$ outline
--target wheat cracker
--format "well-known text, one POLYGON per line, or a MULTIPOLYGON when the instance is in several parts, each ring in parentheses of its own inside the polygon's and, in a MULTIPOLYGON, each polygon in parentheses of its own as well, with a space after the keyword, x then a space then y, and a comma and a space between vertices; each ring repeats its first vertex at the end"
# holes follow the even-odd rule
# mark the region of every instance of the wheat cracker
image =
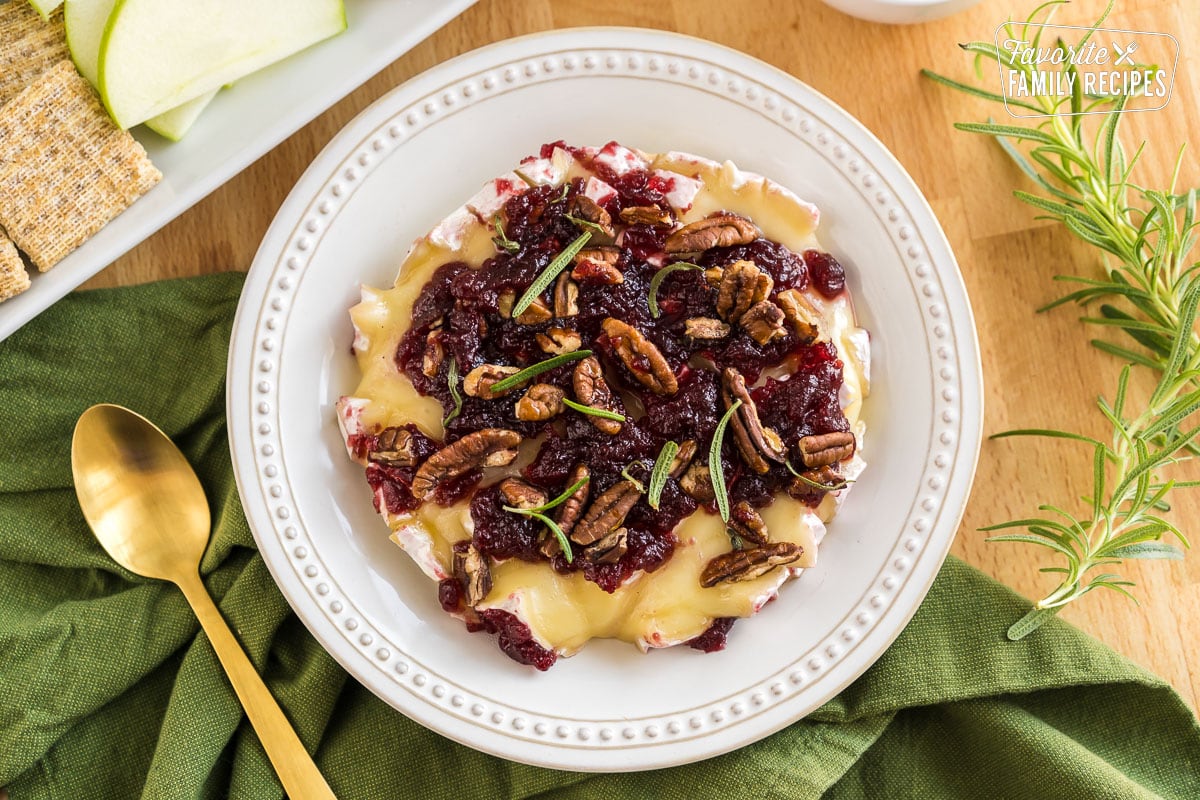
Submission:
POLYGON ((71 61, 60 62, 0 110, 0 225, 40 271, 46 271, 128 207, 162 178, 140 144, 112 122, 91 86, 76 71, 71 61))
POLYGON ((69 58, 62 13, 58 12, 52 15, 49 21, 43 20, 26 0, 11 0, 0 3, 0 106, 19 93, 48 69, 63 60, 69 58))
POLYGON ((0 303, 28 289, 30 285, 30 279, 19 253, 13 243, 0 232, 0 303))

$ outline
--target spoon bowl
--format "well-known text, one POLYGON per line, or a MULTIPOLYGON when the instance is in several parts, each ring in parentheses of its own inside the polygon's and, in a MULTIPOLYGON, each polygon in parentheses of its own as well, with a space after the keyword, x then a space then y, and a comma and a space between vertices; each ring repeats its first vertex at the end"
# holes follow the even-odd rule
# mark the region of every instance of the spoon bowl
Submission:
POLYGON ((175 581, 181 568, 195 569, 207 546, 212 518, 201 483, 181 452, 163 432, 141 416, 119 406, 105 404, 91 407, 78 419, 72 443, 72 466, 76 491, 84 516, 103 548, 118 563, 133 572, 147 577, 175 581))
POLYGON ((101 404, 88 409, 77 422, 72 443, 72 469, 77 494, 84 516, 102 546, 117 563, 139 575, 173 582, 182 590, 223 666, 288 796, 294 800, 333 800, 333 794, 312 759, 213 602, 200 577, 199 564, 209 541, 211 517, 203 486, 182 453, 161 430, 140 415, 117 405, 101 404))

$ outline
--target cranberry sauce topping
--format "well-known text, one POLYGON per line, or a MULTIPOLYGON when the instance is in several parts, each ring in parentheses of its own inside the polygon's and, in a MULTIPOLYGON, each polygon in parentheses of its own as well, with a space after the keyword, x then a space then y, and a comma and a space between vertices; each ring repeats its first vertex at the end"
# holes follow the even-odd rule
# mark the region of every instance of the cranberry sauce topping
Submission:
MULTIPOLYGON (((657 206, 670 223, 677 215, 665 200, 674 182, 641 168, 618 173, 585 151, 557 143, 542 148, 542 158, 563 146, 613 190, 601 206, 616 230, 615 240, 578 221, 586 182, 578 178, 563 186, 537 186, 509 199, 497 219, 504 232, 493 256, 479 266, 455 261, 441 266, 422 289, 412 309, 412 324, 395 354, 396 363, 421 394, 435 396, 448 414, 457 406, 449 385, 451 365, 457 371, 461 410, 446 426, 447 443, 484 428, 506 428, 538 442, 536 454, 521 475, 552 498, 565 489, 571 469, 582 462, 589 468, 592 500, 620 480, 624 469, 644 479, 665 442, 695 441, 698 463, 705 463, 712 435, 723 412, 721 369, 733 366, 746 378, 764 425, 776 429, 796 465, 798 437, 849 429, 838 401, 843 366, 832 344, 804 344, 790 325, 763 346, 735 319, 727 335, 706 339, 686 336, 688 320, 701 317, 719 321, 718 292, 703 270, 749 260, 772 279, 771 301, 783 290, 814 288, 828 298, 844 290, 845 272, 831 255, 811 250, 801 256, 764 237, 734 246, 712 248, 693 258, 665 253, 669 225, 621 221, 623 208, 657 206), (618 433, 603 432, 589 417, 569 408, 543 421, 519 421, 514 407, 525 387, 491 400, 465 395, 462 378, 481 364, 526 367, 551 357, 550 329, 570 329, 596 357, 628 417, 618 433), (593 234, 586 247, 609 245, 605 265, 576 269, 577 314, 556 306, 556 281, 541 294, 541 315, 512 317, 512 304, 569 244, 586 232, 593 234), (625 323, 652 345, 674 374, 677 390, 658 395, 646 387, 654 365, 602 324, 610 317, 625 323), (672 262, 687 262, 702 268, 672 270, 657 289, 658 316, 652 315, 648 300, 651 279, 672 262), (767 369, 794 364, 794 373, 760 380, 767 369)), ((614 564, 576 557, 571 564, 560 554, 549 559, 559 572, 579 571, 610 593, 637 570, 654 571, 672 555, 675 526, 698 507, 675 479, 668 479, 657 511, 642 497, 625 518, 626 551, 614 564)), ((485 556, 543 561, 544 526, 527 517, 505 511, 497 486, 477 491, 471 501, 474 546, 485 556)), ((766 506, 793 481, 786 465, 772 462, 766 475, 749 469, 730 435, 726 435, 721 460, 731 500, 766 506)), ((482 624, 500 634, 502 648, 519 661, 543 668, 552 662, 515 617, 485 610, 482 624)), ((415 471, 371 463, 367 477, 390 512, 410 510, 418 504, 409 490, 415 471)), ((480 479, 478 469, 438 487, 433 500, 446 504, 469 493, 480 479)), ((576 400, 572 379, 576 362, 540 374, 533 382, 551 384, 576 400)), ((731 621, 719 620, 691 645, 708 651, 722 648, 731 621)), ((459 607, 460 597, 442 586, 442 603, 459 607)), ((422 459, 436 448, 421 436, 422 459)), ((804 499, 817 503, 820 491, 804 499)))

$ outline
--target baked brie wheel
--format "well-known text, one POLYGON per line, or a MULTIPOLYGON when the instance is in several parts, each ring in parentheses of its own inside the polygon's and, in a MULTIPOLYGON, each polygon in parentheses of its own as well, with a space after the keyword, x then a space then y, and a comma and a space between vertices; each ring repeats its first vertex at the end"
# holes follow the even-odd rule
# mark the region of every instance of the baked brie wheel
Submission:
POLYGON ((395 541, 434 582, 443 608, 475 631, 490 631, 511 658, 543 670, 595 637, 618 638, 645 650, 684 644, 706 651, 722 649, 733 620, 757 613, 788 580, 814 564, 825 527, 863 468, 861 406, 869 387, 869 336, 856 324, 842 266, 816 240, 818 209, 764 177, 677 151, 654 156, 612 142, 600 149, 556 142, 493 181, 412 246, 391 289, 362 288, 362 301, 350 311, 361 383, 336 405, 349 456, 364 466, 376 507, 395 541))

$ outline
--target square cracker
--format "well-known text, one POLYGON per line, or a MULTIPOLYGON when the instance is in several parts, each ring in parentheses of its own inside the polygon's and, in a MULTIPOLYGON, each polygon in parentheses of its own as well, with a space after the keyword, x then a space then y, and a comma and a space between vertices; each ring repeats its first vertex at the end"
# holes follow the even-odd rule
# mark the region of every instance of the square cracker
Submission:
POLYGON ((71 61, 62 61, 0 109, 0 225, 40 271, 48 270, 155 185, 162 177, 138 142, 112 122, 91 86, 76 71, 71 61))
POLYGON ((48 21, 43 20, 26 0, 0 0, 0 106, 19 93, 50 67, 69 57, 62 14, 55 12, 48 21))
POLYGON ((19 294, 29 288, 30 280, 20 256, 15 246, 0 232, 0 302, 19 294))

